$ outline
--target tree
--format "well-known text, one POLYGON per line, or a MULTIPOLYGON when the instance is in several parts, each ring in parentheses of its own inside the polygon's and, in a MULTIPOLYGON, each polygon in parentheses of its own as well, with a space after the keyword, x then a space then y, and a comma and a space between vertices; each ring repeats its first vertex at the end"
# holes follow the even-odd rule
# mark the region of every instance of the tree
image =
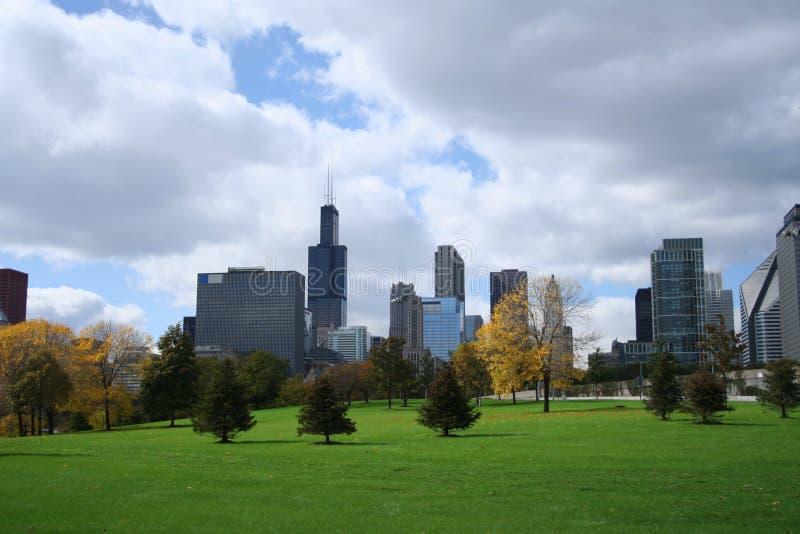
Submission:
POLYGON ((405 359, 400 359, 396 368, 396 380, 397 388, 399 392, 403 407, 408 407, 408 400, 410 397, 417 384, 416 369, 413 363, 409 360, 405 359))
POLYGON ((594 354, 589 355, 588 362, 588 370, 585 375, 585 379, 591 384, 596 397, 599 398, 599 384, 607 380, 607 376, 608 376, 605 359, 600 353, 600 349, 598 347, 594 354))
POLYGON ((706 352, 707 364, 713 364, 715 361, 719 366, 727 392, 727 371, 734 365, 741 362, 741 358, 745 345, 741 340, 741 336, 728 327, 724 322, 724 318, 720 314, 717 324, 706 324, 704 327, 704 334, 703 339, 700 344, 700 348, 706 352))
POLYGON ((237 433, 249 431, 256 423, 248 408, 244 387, 239 380, 232 362, 226 358, 218 363, 209 383, 207 390, 203 392, 192 419, 194 431, 200 434, 210 433, 221 439, 217 443, 228 443, 237 433))
POLYGON ((250 354, 239 371, 242 380, 245 386, 248 402, 256 409, 266 408, 272 406, 280 393, 281 384, 286 380, 289 369, 289 364, 288 360, 264 351, 257 351, 250 354))
POLYGON ((435 378, 435 364, 434 359, 429 349, 425 349, 417 367, 416 374, 416 382, 418 389, 422 390, 424 398, 427 398, 428 392, 428 388, 435 378))
POLYGON ((645 409, 653 412, 663 420, 667 420, 670 414, 681 406, 683 395, 681 386, 678 377, 679 363, 672 353, 666 350, 663 341, 657 339, 656 344, 657 349, 649 364, 649 379, 650 383, 647 389, 647 397, 645 401, 645 409))
POLYGON ((298 436, 305 434, 321 434, 325 436, 325 445, 331 445, 330 436, 343 433, 349 435, 357 430, 354 422, 346 416, 348 408, 341 402, 333 381, 329 375, 323 374, 313 383, 305 402, 298 415, 298 436))
POLYGON ((787 418, 787 408, 793 408, 800 405, 800 386, 797 382, 797 368, 800 364, 796 361, 784 358, 767 363, 764 381, 766 387, 758 396, 758 400, 779 407, 781 411, 781 418, 787 418))
POLYGON ((732 410, 727 404, 727 396, 725 392, 725 385, 722 379, 714 374, 705 366, 701 366, 695 373, 687 377, 684 385, 685 401, 682 408, 685 412, 699 416, 701 424, 714 424, 718 423, 716 414, 721 411, 732 410))
POLYGON ((170 325, 166 332, 159 338, 158 345, 161 355, 155 357, 144 367, 142 385, 142 402, 147 413, 154 417, 166 415, 170 418, 170 427, 175 427, 176 411, 191 407, 197 400, 199 369, 193 345, 188 335, 183 332, 180 325, 170 325))
POLYGON ((419 408, 417 422, 427 427, 440 432, 442 436, 450 436, 450 431, 469 428, 480 418, 481 414, 474 406, 470 405, 469 400, 457 377, 451 364, 445 364, 430 387, 430 394, 428 398, 419 408))
POLYGON ((303 373, 298 373, 293 377, 287 379, 282 383, 278 397, 274 405, 282 407, 300 405, 303 403, 308 391, 307 384, 306 385, 303 373))
POLYGON ((104 411, 104 425, 106 430, 111 430, 111 404, 117 396, 114 389, 123 386, 117 382, 121 374, 127 369, 135 355, 150 345, 152 339, 132 327, 103 320, 84 328, 81 332, 77 343, 79 358, 85 377, 85 384, 98 390, 96 396, 89 393, 90 397, 99 399, 104 411))
POLYGON ((359 389, 359 385, 361 362, 352 362, 350 363, 333 366, 326 370, 324 374, 330 377, 334 384, 337 395, 344 401, 346 400, 348 405, 351 405, 353 394, 359 389))
POLYGON ((368 403, 370 394, 375 390, 376 386, 375 374, 373 365, 371 361, 367 360, 368 361, 357 362, 358 370, 358 391, 361 393, 362 399, 365 403, 368 403))
POLYGON ((473 392, 478 406, 481 406, 481 394, 487 390, 491 385, 491 377, 486 362, 478 353, 477 342, 469 342, 460 344, 452 357, 451 364, 458 380, 464 389, 468 392, 473 392))
POLYGON ((371 349, 369 359, 372 365, 373 375, 378 388, 387 394, 388 402, 388 409, 391 410, 392 406, 392 396, 396 393, 403 378, 403 373, 407 371, 407 366, 403 357, 403 346, 405 341, 401 338, 395 337, 388 337, 380 346, 376 346, 371 349))

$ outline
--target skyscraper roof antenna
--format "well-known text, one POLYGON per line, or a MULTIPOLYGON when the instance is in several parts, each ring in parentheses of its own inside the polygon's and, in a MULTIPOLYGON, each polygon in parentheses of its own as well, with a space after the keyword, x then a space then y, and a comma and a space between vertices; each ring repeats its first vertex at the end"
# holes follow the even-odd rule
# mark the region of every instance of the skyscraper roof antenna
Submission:
POLYGON ((335 195, 333 183, 333 177, 330 165, 328 165, 327 172, 327 181, 325 190, 324 195, 324 200, 327 205, 334 205, 335 201, 335 195))

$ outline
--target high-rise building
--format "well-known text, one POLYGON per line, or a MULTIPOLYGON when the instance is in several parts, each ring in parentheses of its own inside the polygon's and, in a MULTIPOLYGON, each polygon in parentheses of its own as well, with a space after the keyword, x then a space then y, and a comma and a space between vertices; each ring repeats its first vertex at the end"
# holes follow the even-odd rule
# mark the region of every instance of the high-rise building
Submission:
POLYGON ((423 326, 423 346, 429 350, 433 356, 444 361, 450 361, 451 356, 464 339, 464 303, 453 297, 427 297, 422 299, 422 304, 424 317, 423 326))
POLYGON ((327 347, 340 353, 345 360, 349 362, 367 360, 371 346, 371 336, 367 330, 367 326, 349 326, 340 328, 328 332, 327 339, 327 347))
POLYGON ((317 328, 337 328, 347 324, 347 247, 339 244, 339 212, 335 206, 331 183, 329 178, 326 204, 321 207, 320 238, 318 245, 308 247, 308 308, 312 314, 312 342, 318 344, 317 328))
POLYGON ((756 268, 740 286, 741 339, 745 346, 742 356, 743 365, 756 364, 764 364, 782 357, 781 321, 781 312, 779 294, 779 284, 776 253, 774 252, 756 268))
POLYGON ((196 316, 185 316, 183 319, 183 333, 189 336, 193 344, 195 344, 196 336, 196 316))
POLYGON ((403 357, 418 365, 423 353, 424 316, 421 298, 415 293, 413 284, 396 283, 392 285, 390 297, 390 321, 389 336, 405 339, 403 350, 403 357))
POLYGON ((382 345, 386 338, 382 336, 371 336, 371 340, 370 347, 372 350, 372 347, 379 347, 382 345))
POLYGON ((699 344, 706 318, 705 309, 703 238, 681 238, 679 239, 664 239, 662 247, 651 252, 651 281, 653 309, 653 339, 662 339, 668 342, 673 353, 682 363, 698 364, 700 352, 699 344))
POLYGON ((0 269, 0 307, 9 323, 13 325, 22 322, 26 321, 28 278, 28 274, 8 268, 0 269))
POLYGON ((521 284, 528 284, 527 272, 516 269, 504 269, 498 272, 490 272, 490 314, 493 313, 495 306, 499 303, 503 296, 511 291, 521 284))
POLYGON ((464 342, 471 342, 476 340, 476 336, 475 334, 479 328, 483 326, 484 322, 482 316, 478 315, 465 315, 464 322, 464 342))
POLYGON ((635 299, 636 340, 642 342, 653 342, 653 326, 652 303, 652 293, 651 288, 640 288, 636 290, 635 299))
POLYGON ((776 247, 781 316, 781 330, 783 357, 800 360, 800 204, 795 204, 784 218, 782 226, 776 235, 776 247))
POLYGON ((1 306, 0 309, 0 326, 6 326, 10 324, 4 312, 1 306))
POLYGON ((722 273, 718 271, 707 271, 705 274, 705 292, 706 324, 718 325, 721 317, 727 329, 730 330, 735 330, 733 311, 733 301, 732 290, 728 289, 723 289, 723 284, 722 273))
POLYGON ((291 374, 303 372, 305 309, 305 276, 295 271, 267 271, 262 268, 229 268, 227 273, 198 273, 196 327, 196 345, 201 346, 218 346, 229 347, 238 354, 245 354, 259 350, 270 352, 289 361, 291 374))
POLYGON ((465 265, 463 260, 453 245, 439 245, 435 254, 435 297, 453 297, 463 303, 465 302, 465 265))

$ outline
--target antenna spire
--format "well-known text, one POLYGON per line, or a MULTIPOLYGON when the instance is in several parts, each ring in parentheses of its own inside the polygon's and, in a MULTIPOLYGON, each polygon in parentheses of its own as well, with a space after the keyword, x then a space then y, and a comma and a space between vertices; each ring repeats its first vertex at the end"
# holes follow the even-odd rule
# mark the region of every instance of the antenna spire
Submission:
POLYGON ((334 205, 335 201, 335 192, 333 184, 333 177, 330 165, 328 165, 327 172, 327 181, 324 195, 325 199, 326 205, 334 205))

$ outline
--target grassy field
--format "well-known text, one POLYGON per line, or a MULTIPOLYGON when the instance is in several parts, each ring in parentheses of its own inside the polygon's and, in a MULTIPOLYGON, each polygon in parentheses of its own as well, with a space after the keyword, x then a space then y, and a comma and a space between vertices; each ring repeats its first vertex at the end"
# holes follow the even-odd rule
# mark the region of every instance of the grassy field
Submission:
POLYGON ((510 531, 691 532, 735 531, 800 532, 800 419, 782 420, 756 403, 740 404, 717 426, 693 425, 683 414, 666 423, 641 410, 639 402, 597 401, 560 401, 553 403, 554 412, 544 416, 540 404, 528 402, 513 406, 506 401, 486 404, 481 421, 459 438, 442 439, 415 423, 415 407, 386 410, 385 403, 354 404, 349 414, 358 422, 358 434, 337 437, 345 445, 328 447, 311 445, 315 437, 296 438, 296 408, 257 411, 258 426, 229 445, 214 444, 212 436, 198 437, 186 426, 170 429, 158 424, 100 432, 19 439, 0 439, 0 531, 159 532, 211 531, 504 532, 510 531))

